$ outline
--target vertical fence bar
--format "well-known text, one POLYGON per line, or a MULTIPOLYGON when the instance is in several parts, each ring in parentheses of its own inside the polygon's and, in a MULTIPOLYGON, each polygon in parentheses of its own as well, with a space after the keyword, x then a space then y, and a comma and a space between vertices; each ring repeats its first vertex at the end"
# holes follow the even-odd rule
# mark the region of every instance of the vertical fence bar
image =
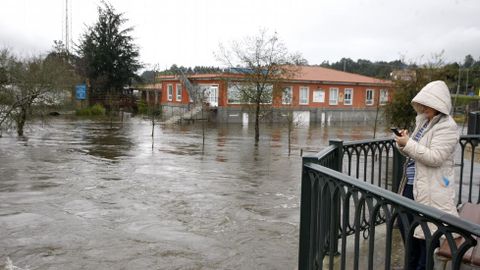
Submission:
MULTIPOLYGON (((385 178, 385 189, 388 190, 388 186, 389 176, 388 171, 389 173, 389 165, 390 153, 389 148, 385 148, 387 149, 386 156, 386 161, 385 178)), ((392 191, 393 189, 393 182, 392 184, 392 191)), ((392 178, 393 180, 393 177, 392 178)))
POLYGON ((312 209, 312 201, 315 201, 315 199, 312 195, 312 185, 311 180, 306 169, 304 165, 307 163, 318 163, 318 159, 314 157, 308 156, 302 157, 301 196, 300 221, 299 250, 299 254, 298 269, 309 269, 313 258, 311 258, 311 243, 316 236, 311 234, 311 228, 314 224, 315 220, 312 220, 311 211, 318 211, 318 209, 312 209))
POLYGON ((472 203, 472 196, 473 190, 472 192, 473 184, 474 169, 475 157, 475 148, 476 146, 472 141, 471 146, 471 157, 470 172, 469 191, 468 202, 472 203))
MULTIPOLYGON (((341 207, 340 197, 333 186, 332 184, 331 197, 331 205, 327 206, 331 212, 331 216, 330 229, 329 233, 330 235, 330 259, 329 261, 330 265, 330 269, 333 269, 333 257, 339 254, 338 250, 338 246, 339 238, 341 217, 340 214, 340 205, 341 207)), ((329 141, 329 145, 335 146, 333 158, 334 158, 333 169, 341 173, 343 169, 343 156, 344 152, 343 147, 343 141, 338 139, 334 139, 329 141)))
POLYGON ((464 145, 462 142, 462 138, 460 141, 461 151, 460 170, 459 184, 459 188, 458 197, 457 206, 462 204, 462 196, 463 196, 462 192, 463 188, 462 189, 463 183, 464 165, 465 165, 464 160, 465 151, 466 143, 464 145))
POLYGON ((393 147, 393 167, 392 188, 392 192, 393 192, 397 193, 399 188, 400 182, 403 176, 403 165, 405 161, 405 158, 394 145, 393 147))

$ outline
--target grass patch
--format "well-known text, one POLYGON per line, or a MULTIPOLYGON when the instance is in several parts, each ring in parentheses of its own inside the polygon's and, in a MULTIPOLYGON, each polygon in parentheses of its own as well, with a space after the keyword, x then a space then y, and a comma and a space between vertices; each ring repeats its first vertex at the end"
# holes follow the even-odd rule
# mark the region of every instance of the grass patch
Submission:
POLYGON ((466 120, 464 115, 455 115, 454 117, 453 115, 453 120, 454 118, 455 122, 459 124, 464 123, 465 120, 466 122, 466 120))

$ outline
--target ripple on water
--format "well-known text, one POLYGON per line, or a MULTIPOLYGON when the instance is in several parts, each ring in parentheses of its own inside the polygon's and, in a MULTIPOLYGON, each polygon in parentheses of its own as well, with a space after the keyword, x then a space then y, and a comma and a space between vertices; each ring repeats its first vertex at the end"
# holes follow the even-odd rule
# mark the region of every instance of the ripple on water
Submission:
MULTIPOLYGON (((317 149, 329 144, 324 138, 334 137, 340 128, 300 127, 292 132, 295 144, 291 148, 295 152, 289 157, 284 126, 266 125, 261 127, 262 140, 256 148, 253 144, 253 127, 236 125, 210 125, 205 134, 205 145, 202 146, 202 125, 189 125, 170 128, 157 126, 153 142, 150 123, 137 118, 110 127, 110 123, 90 120, 67 120, 57 117, 47 128, 37 129, 34 123, 28 138, 23 140, 8 137, 0 138, 0 259, 9 256, 15 262, 22 262, 21 266, 34 265, 36 269, 60 269, 66 265, 73 269, 295 269, 298 246, 298 205, 301 162, 298 151, 306 146, 317 149)), ((348 133, 348 127, 341 127, 343 139, 348 133)), ((372 128, 367 125, 364 129, 367 136, 372 128)))

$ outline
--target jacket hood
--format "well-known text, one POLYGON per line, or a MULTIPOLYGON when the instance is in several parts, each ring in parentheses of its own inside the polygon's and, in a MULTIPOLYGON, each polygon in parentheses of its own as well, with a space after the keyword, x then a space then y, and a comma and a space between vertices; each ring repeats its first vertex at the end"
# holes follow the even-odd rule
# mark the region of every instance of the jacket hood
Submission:
POLYGON ((450 92, 445 82, 438 80, 440 81, 434 81, 429 83, 421 89, 419 93, 412 99, 412 105, 418 114, 423 113, 422 112, 418 105, 419 104, 432 108, 446 115, 449 115, 452 107, 451 100, 450 92))

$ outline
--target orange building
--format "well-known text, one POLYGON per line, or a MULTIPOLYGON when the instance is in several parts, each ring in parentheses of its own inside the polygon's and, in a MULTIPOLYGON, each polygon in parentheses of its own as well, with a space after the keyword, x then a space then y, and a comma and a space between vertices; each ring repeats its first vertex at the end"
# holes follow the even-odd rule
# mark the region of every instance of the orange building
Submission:
MULTIPOLYGON (((280 85, 271 86, 272 92, 272 99, 268 106, 272 113, 270 119, 274 121, 280 120, 282 113, 292 109, 296 114, 308 118, 308 122, 343 121, 371 121, 378 107, 385 104, 391 99, 391 81, 320 67, 308 66, 302 66, 296 76, 284 82, 280 85), (276 91, 272 89, 280 89, 283 91, 276 91)), ((242 104, 238 91, 238 87, 242 82, 242 75, 237 73, 219 73, 217 74, 199 74, 184 76, 167 75, 157 76, 158 90, 162 93, 154 95, 150 93, 149 103, 154 102, 160 104, 166 110, 186 111, 192 108, 193 100, 189 95, 189 89, 195 88, 197 92, 202 93, 202 99, 209 106, 212 119, 222 122, 241 122, 246 120, 251 113, 249 108, 246 104, 242 104), (156 100, 152 101, 153 96, 156 100)))

